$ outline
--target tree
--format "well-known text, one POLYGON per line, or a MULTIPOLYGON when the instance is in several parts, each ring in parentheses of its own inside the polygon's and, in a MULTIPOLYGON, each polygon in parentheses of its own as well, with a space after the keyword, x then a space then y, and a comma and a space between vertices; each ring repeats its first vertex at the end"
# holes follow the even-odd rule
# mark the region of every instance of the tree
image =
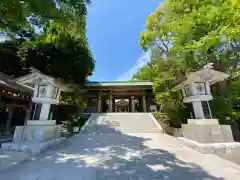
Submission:
POLYGON ((166 114, 168 120, 170 120, 170 125, 175 127, 179 127, 182 123, 186 121, 187 111, 186 113, 186 108, 181 100, 181 98, 178 93, 171 91, 174 82, 181 77, 184 77, 185 73, 185 69, 181 63, 179 59, 167 57, 167 58, 160 56, 157 60, 155 56, 153 61, 150 62, 151 65, 147 64, 138 70, 140 71, 133 75, 133 78, 140 80, 149 80, 153 81, 153 91, 155 95, 155 102, 161 105, 161 112, 166 114))
POLYGON ((92 74, 95 64, 91 51, 89 50, 88 43, 86 36, 86 18, 87 10, 86 6, 91 0, 65 0, 49 1, 43 0, 39 1, 31 0, 18 1, 8 0, 4 0, 0 2, 0 32, 6 36, 11 37, 9 40, 0 43, 0 71, 15 77, 23 75, 29 72, 31 66, 32 67, 36 68, 46 74, 62 80, 71 85, 73 91, 62 95, 62 102, 69 104, 77 104, 82 107, 84 103, 78 89, 86 80, 88 76, 92 74), (36 27, 41 28, 41 33, 35 33, 36 27))
POLYGON ((17 35, 21 37, 24 36, 31 36, 34 32, 34 27, 38 27, 40 28, 44 27, 44 24, 50 20, 61 22, 67 22, 68 20, 77 17, 74 15, 78 12, 79 16, 86 14, 86 4, 91 2, 88 0, 70 0, 72 1, 64 0, 56 0, 58 1, 50 0, 43 0, 39 1, 31 0, 1 0, 0 5, 0 30, 2 33, 6 33, 11 36, 14 37, 17 35))
MULTIPOLYGON (((64 0, 52 1, 34 1, 30 0, 22 1, 17 1, 13 6, 13 2, 11 1, 0 1, 0 14, 3 13, 0 20, 3 24, 0 28, 8 31, 11 26, 11 23, 24 29, 28 26, 32 29, 32 25, 41 26, 42 28, 42 33, 37 35, 32 39, 26 39, 24 35, 17 39, 4 42, 1 43, 0 60, 1 65, 0 70, 13 76, 18 76, 28 72, 30 65, 49 75, 63 80, 81 85, 85 81, 87 76, 91 74, 94 68, 94 61, 88 46, 86 35, 86 12, 87 14, 86 4, 91 2, 88 0, 78 0, 68 1, 64 0), (38 21, 34 22, 34 18, 38 19, 38 21)), ((17 31, 9 31, 14 33, 17 31)))
POLYGON ((86 81, 87 76, 91 75, 94 68, 94 61, 91 53, 87 46, 87 42, 82 38, 78 38, 70 36, 63 36, 48 42, 37 42, 25 48, 21 55, 25 58, 24 59, 26 67, 34 67, 46 74, 66 81, 70 83, 75 83, 81 85, 86 81))
POLYGON ((144 80, 148 80, 153 81, 157 74, 157 68, 153 62, 150 62, 148 63, 144 66, 139 69, 138 72, 133 75, 133 79, 144 80))
MULTIPOLYGON (((146 29, 141 33, 140 40, 140 45, 144 50, 153 49, 160 53, 159 58, 151 57, 154 59, 152 67, 157 67, 157 75, 152 73, 154 69, 147 65, 140 69, 138 73, 134 76, 139 78, 151 76, 149 79, 154 79, 154 91, 157 103, 164 103, 166 99, 175 105, 179 104, 180 99, 171 92, 175 79, 183 77, 189 72, 202 68, 207 63, 213 62, 215 70, 220 70, 229 73, 232 77, 227 81, 216 85, 212 88, 215 98, 212 104, 214 116, 223 121, 234 118, 233 114, 239 114, 234 111, 238 108, 234 109, 233 102, 236 102, 236 95, 231 95, 232 90, 237 91, 235 87, 240 83, 235 80, 239 74, 240 60, 240 43, 239 38, 240 32, 239 28, 240 22, 240 6, 237 0, 219 0, 215 1, 209 0, 194 1, 186 0, 181 1, 167 0, 159 5, 156 11, 147 18, 146 29), (217 110, 214 109, 224 109, 225 111, 217 110)), ((184 108, 179 111, 178 106, 173 106, 175 117, 180 117, 179 113, 184 112, 184 108)), ((167 109, 164 109, 169 116, 173 116, 167 109)))
POLYGON ((225 71, 230 65, 237 66, 235 61, 224 60, 222 56, 228 56, 229 50, 233 54, 232 48, 239 49, 239 43, 237 39, 239 36, 240 31, 238 27, 240 23, 239 13, 240 5, 233 0, 216 0, 218 1, 204 0, 195 2, 187 0, 177 1, 167 0, 166 2, 161 4, 154 13, 151 14, 148 18, 146 26, 146 30, 141 33, 140 43, 143 48, 145 48, 153 44, 157 44, 162 50, 170 42, 168 49, 169 53, 180 55, 190 59, 185 63, 196 63, 194 61, 198 61, 194 68, 198 68, 209 61, 213 61, 217 69, 225 71), (191 54, 193 56, 186 57, 191 54), (220 57, 222 61, 219 61, 220 57))
POLYGON ((24 68, 24 64, 20 57, 17 54, 22 42, 21 40, 12 40, 14 41, 9 41, 0 43, 0 72, 6 73, 6 74, 17 77, 22 75, 26 73, 25 69, 24 68))

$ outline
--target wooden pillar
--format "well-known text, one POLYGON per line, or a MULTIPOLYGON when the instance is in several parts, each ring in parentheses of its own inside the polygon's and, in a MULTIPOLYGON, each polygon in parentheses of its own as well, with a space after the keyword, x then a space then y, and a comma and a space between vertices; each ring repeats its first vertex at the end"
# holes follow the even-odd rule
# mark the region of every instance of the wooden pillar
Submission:
POLYGON ((109 105, 108 109, 109 107, 109 112, 112 112, 113 105, 113 101, 112 94, 110 91, 109 100, 109 105))
POLYGON ((6 134, 10 134, 12 118, 14 113, 14 107, 10 106, 7 107, 8 111, 8 115, 7 122, 5 128, 5 132, 6 134))
POLYGON ((102 98, 100 94, 98 97, 98 113, 101 113, 102 109, 102 98))
POLYGON ((132 109, 132 100, 130 96, 129 101, 129 106, 128 107, 130 113, 132 109))
POLYGON ((144 95, 143 94, 142 99, 143 107, 142 105, 143 108, 143 112, 147 112, 146 100, 146 96, 144 95))
POLYGON ((115 97, 111 98, 113 99, 112 102, 112 103, 113 109, 112 107, 113 112, 116 112, 115 107, 115 97))
POLYGON ((131 112, 135 112, 135 105, 134 100, 134 96, 131 96, 131 112))

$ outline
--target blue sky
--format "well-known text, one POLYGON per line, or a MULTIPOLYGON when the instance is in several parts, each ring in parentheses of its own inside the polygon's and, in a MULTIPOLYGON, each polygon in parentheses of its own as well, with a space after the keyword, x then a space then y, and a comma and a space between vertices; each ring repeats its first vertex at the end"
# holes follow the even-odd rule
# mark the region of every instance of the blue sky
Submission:
POLYGON ((147 17, 150 13, 154 12, 157 7, 161 2, 161 0, 122 0, 118 1, 114 0, 92 0, 92 4, 88 7, 87 28, 87 34, 90 47, 96 61, 96 66, 94 75, 89 78, 89 80, 107 81, 118 80, 127 80, 131 77, 133 73, 137 71, 138 67, 142 65, 148 61, 149 54, 142 51, 139 45, 140 32, 144 29, 147 17))

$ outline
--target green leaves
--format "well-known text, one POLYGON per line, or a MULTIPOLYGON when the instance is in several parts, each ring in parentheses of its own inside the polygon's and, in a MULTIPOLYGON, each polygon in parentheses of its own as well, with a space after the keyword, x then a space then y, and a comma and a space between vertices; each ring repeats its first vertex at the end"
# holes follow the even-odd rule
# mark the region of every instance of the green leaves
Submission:
MULTIPOLYGON (((230 81, 219 84, 212 87, 215 98, 213 110, 217 111, 217 106, 220 109, 226 107, 224 110, 218 110, 214 116, 223 120, 230 117, 235 118, 240 110, 236 103, 240 104, 238 88, 239 83, 236 79, 239 73, 240 57, 240 5, 239 0, 183 0, 179 1, 173 0, 165 0, 147 19, 145 29, 140 36, 140 46, 146 51, 152 48, 152 59, 150 63, 140 69, 133 77, 146 80, 152 80, 154 83, 153 90, 155 94, 156 101, 162 105, 164 111, 174 124, 179 123, 187 119, 188 115, 186 104, 183 104, 180 96, 176 93, 172 93, 171 90, 175 81, 184 77, 187 73, 198 70, 208 63, 214 63, 214 68, 221 71, 228 72, 232 78, 230 81), (220 104, 224 104, 222 108, 220 104)), ((238 117, 240 122, 240 115, 238 117)))
POLYGON ((182 51, 186 52, 198 49, 205 51, 211 47, 217 45, 221 40, 222 36, 227 34, 227 38, 231 39, 238 34, 239 36, 239 7, 230 0, 221 1, 219 0, 215 1, 205 0, 197 1, 197 3, 189 0, 177 1, 167 0, 166 2, 161 4, 157 10, 148 17, 146 25, 146 30, 141 33, 140 41, 141 47, 146 48, 152 45, 156 39, 170 40, 172 45, 171 51, 176 52, 182 51))
POLYGON ((94 61, 86 43, 85 39, 77 38, 69 36, 60 36, 60 37, 51 41, 47 42, 37 42, 34 46, 28 47, 24 54, 24 58, 26 59, 26 63, 27 67, 33 66, 38 69, 44 73, 69 82, 74 83, 81 85, 85 82, 87 76, 90 75, 94 68, 94 61))
MULTIPOLYGON (((70 83, 74 83, 81 85, 85 82, 86 78, 91 74, 95 66, 91 51, 89 50, 86 35, 85 18, 86 20, 86 4, 91 2, 88 0, 65 0, 51 1, 45 0, 37 1, 33 0, 15 1, 4 0, 0 2, 0 19, 7 23, 1 27, 4 30, 9 30, 15 38, 19 29, 18 28, 26 30, 26 28, 35 25, 43 26, 43 31, 41 34, 35 35, 35 38, 30 39, 23 35, 22 39, 4 42, 0 44, 2 47, 0 51, 0 70, 9 74, 16 76, 22 75, 28 71, 29 67, 33 66, 48 75, 61 79, 70 83), (10 29, 14 26, 9 26, 11 23, 16 25, 16 29, 10 29), (14 62, 16 68, 12 68, 10 62, 14 62), (16 43, 18 42, 22 42, 18 45, 16 43), (32 21, 36 20, 36 24, 32 21), (27 26, 23 26, 24 23, 27 26)), ((29 32, 35 33, 29 29, 29 32)))
POLYGON ((71 1, 63 0, 56 0, 58 1, 50 0, 38 0, 40 1, 32 0, 0 0, 0 31, 3 31, 9 33, 9 35, 13 37, 17 34, 18 36, 19 30, 29 31, 33 31, 35 25, 40 28, 44 27, 45 23, 51 20, 52 21, 64 23, 69 22, 69 20, 76 19, 76 16, 78 16, 77 20, 84 15, 86 15, 87 10, 85 5, 91 2, 88 0, 69 0, 71 1))

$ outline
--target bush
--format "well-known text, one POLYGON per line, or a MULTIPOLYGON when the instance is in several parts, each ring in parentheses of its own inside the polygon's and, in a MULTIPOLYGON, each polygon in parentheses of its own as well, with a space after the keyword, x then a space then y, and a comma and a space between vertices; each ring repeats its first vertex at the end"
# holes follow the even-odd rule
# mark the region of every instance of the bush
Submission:
POLYGON ((153 114, 155 118, 159 121, 160 121, 165 124, 169 124, 169 118, 167 114, 165 113, 158 112, 154 112, 153 114))
POLYGON ((166 133, 167 133, 168 126, 169 128, 170 126, 170 120, 167 114, 165 113, 158 112, 154 112, 153 115, 158 121, 162 127, 163 128, 163 132, 166 133))

